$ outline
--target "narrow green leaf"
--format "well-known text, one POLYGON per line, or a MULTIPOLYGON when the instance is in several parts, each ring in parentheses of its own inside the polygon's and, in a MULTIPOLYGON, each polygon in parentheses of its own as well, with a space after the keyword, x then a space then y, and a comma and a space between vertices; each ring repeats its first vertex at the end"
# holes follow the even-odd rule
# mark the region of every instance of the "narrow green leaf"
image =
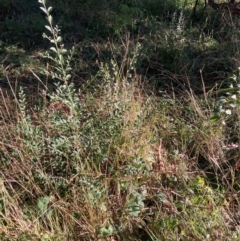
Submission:
POLYGON ((68 72, 72 70, 72 68, 71 67, 67 67, 66 70, 66 72, 68 72))
POLYGON ((52 7, 50 6, 47 11, 48 11, 49 14, 52 10, 52 7))
POLYGON ((212 122, 215 122, 220 120, 220 117, 216 115, 210 118, 211 123, 212 122))
POLYGON ((52 31, 50 26, 46 25, 45 28, 49 30, 51 32, 52 31))
POLYGON ((51 15, 49 15, 48 20, 51 25, 52 23, 52 21, 53 19, 51 15))
POLYGON ((40 8, 43 12, 47 14, 47 12, 45 8, 41 7, 40 8))
POLYGON ((59 59, 62 64, 64 61, 63 57, 60 53, 59 55, 59 59))

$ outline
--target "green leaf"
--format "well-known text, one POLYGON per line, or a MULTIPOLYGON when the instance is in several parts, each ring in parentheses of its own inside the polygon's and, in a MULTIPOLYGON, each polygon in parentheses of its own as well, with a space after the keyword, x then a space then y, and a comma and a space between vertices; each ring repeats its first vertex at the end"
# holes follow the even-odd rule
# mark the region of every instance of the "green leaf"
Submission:
POLYGON ((173 229, 177 224, 177 220, 173 220, 169 219, 169 221, 168 219, 166 223, 168 228, 173 229))
POLYGON ((49 49, 57 53, 57 51, 55 47, 52 47, 49 49))
POLYGON ((66 81, 67 80, 71 79, 71 75, 69 73, 66 77, 66 81))
POLYGON ((210 118, 210 122, 216 122, 220 120, 220 117, 217 115, 214 116, 210 118))
POLYGON ((66 72, 68 72, 72 70, 72 68, 71 67, 67 67, 66 70, 66 72))
POLYGON ((56 41, 59 43, 60 42, 62 42, 62 37, 60 36, 58 36, 56 41))
POLYGON ((67 53, 68 51, 65 49, 61 49, 60 53, 61 52, 63 54, 67 53))
POLYGON ((52 21, 53 19, 51 15, 49 15, 48 20, 51 25, 52 23, 52 21))
POLYGON ((37 206, 41 213, 42 211, 42 213, 46 212, 46 211, 48 207, 49 202, 49 200, 50 202, 49 197, 42 197, 38 198, 37 202, 37 206))
POLYGON ((102 226, 99 230, 99 233, 104 236, 108 236, 110 234, 109 230, 103 227, 102 226))
POLYGON ((59 54, 59 59, 62 64, 64 62, 64 58, 63 58, 62 54, 59 54))
POLYGON ((48 11, 49 14, 52 10, 52 7, 50 6, 47 11, 48 11))
POLYGON ((50 26, 46 25, 45 28, 49 30, 51 33, 52 31, 52 30, 50 26))
POLYGON ((111 225, 110 224, 108 228, 102 227, 100 227, 98 232, 103 236, 108 236, 113 234, 114 230, 113 226, 111 225))
POLYGON ((140 213, 140 211, 141 213, 140 208, 138 203, 134 201, 130 201, 127 206, 127 209, 130 216, 132 216, 137 217, 140 213))
POLYGON ((47 12, 45 8, 41 7, 40 8, 43 12, 47 14, 47 12))

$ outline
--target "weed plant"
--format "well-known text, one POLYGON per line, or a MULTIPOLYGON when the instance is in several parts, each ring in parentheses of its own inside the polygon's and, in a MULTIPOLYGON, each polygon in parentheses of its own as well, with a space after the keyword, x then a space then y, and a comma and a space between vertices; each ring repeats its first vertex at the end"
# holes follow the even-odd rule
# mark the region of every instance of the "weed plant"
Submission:
MULTIPOLYGON (((40 6, 47 19, 46 32, 43 36, 50 42, 49 50, 41 55, 48 63, 42 72, 54 82, 54 90, 45 87, 37 104, 29 102, 27 88, 21 87, 17 93, 12 89, 12 96, 6 96, 1 90, 0 95, 0 135, 0 240, 57 240, 209 240, 240 240, 238 203, 239 182, 239 96, 238 75, 232 75, 231 85, 224 89, 205 88, 204 74, 194 75, 195 68, 205 62, 199 57, 191 57, 197 53, 207 50, 220 49, 220 45, 204 46, 209 41, 204 38, 196 44, 194 36, 191 40, 183 10, 174 12, 170 22, 161 22, 154 17, 146 19, 142 26, 147 29, 152 28, 144 40, 140 38, 132 39, 129 32, 125 38, 94 47, 100 51, 108 46, 111 50, 111 58, 107 61, 98 63, 98 73, 77 89, 74 79, 76 73, 74 67, 77 63, 74 48, 65 47, 60 27, 54 24, 52 7, 48 7, 46 0, 39 0, 40 6), (168 80, 167 90, 151 89, 140 69, 147 65, 152 67, 152 77, 159 81, 168 80), (188 78, 199 78, 202 86, 201 95, 196 95, 188 78), (181 87, 178 92, 172 91, 173 83, 178 83, 181 87)), ((112 28, 118 36, 130 27, 130 23, 136 10, 133 5, 127 5, 111 20, 117 24, 112 28), (124 28, 120 29, 119 19, 120 15, 127 15, 124 28)), ((43 83, 37 72, 31 71, 43 83)), ((149 8, 154 1, 147 1, 149 8)), ((217 59, 209 55, 209 61, 217 59)), ((90 1, 91 5, 97 1, 90 1)))

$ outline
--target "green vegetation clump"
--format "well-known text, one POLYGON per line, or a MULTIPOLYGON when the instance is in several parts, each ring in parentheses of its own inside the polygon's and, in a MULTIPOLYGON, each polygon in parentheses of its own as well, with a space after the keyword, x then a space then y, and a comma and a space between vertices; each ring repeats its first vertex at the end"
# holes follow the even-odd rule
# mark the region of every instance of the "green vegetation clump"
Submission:
POLYGON ((0 134, 0 239, 4 241, 15 241, 37 240, 44 241, 77 240, 151 241, 164 240, 225 240, 240 240, 239 217, 239 188, 240 182, 239 139, 240 135, 239 126, 240 75, 239 70, 239 36, 237 19, 232 18, 233 25, 229 26, 224 19, 209 8, 204 12, 200 6, 196 13, 201 19, 191 19, 191 11, 195 1, 156 1, 152 0, 124 1, 68 1, 40 0, 24 7, 25 0, 17 1, 4 1, 0 3, 0 28, 4 32, 0 44, 0 134), (30 36, 21 34, 27 29, 30 36), (215 21, 222 23, 214 27, 215 21), (10 32, 17 29, 15 36, 10 32), (44 33, 43 38, 38 35, 44 33))

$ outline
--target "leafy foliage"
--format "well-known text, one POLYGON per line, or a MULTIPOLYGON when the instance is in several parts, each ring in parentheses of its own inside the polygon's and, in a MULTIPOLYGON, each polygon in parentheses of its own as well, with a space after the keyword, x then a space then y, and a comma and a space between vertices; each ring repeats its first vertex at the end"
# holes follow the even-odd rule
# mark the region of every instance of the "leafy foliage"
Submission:
MULTIPOLYGON (((225 26, 221 31, 211 32, 214 15, 210 11, 206 21, 190 27, 189 6, 194 1, 95 1, 52 1, 39 0, 41 11, 46 18, 44 39, 48 41, 48 48, 31 55, 37 60, 25 62, 26 69, 15 66, 11 72, 7 62, 17 58, 21 49, 20 61, 27 51, 7 44, 7 35, 3 38, 1 74, 9 84, 10 92, 1 91, 0 128, 2 138, 0 144, 0 165, 1 169, 0 184, 0 212, 1 240, 235 240, 239 239, 239 204, 236 194, 239 190, 239 73, 232 70, 238 67, 236 61, 239 35, 225 26), (17 73, 30 73, 41 86, 37 94, 31 92, 28 85, 13 83, 12 78, 17 73), (221 33, 225 36, 220 43, 221 33), (78 43, 79 34, 82 42, 78 43)), ((22 0, 14 5, 15 1, 1 3, 7 11, 7 17, 1 18, 6 24, 4 32, 11 28, 8 17, 16 10, 18 18, 25 11, 22 0)), ((34 5, 29 5, 29 12, 34 5)), ((8 39, 13 44, 15 39, 8 39)))

